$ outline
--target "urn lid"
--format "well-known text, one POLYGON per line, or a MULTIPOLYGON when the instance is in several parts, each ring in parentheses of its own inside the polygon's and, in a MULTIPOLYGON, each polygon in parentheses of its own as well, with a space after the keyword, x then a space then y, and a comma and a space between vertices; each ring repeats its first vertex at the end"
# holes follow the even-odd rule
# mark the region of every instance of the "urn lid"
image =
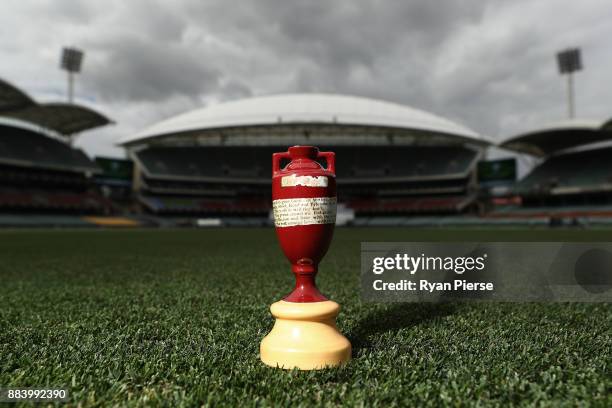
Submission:
POLYGON ((313 160, 316 160, 319 152, 319 148, 312 146, 305 146, 298 145, 289 147, 288 151, 292 160, 296 159, 305 158, 313 160))
POLYGON ((297 145, 288 148, 290 163, 283 169, 287 171, 303 170, 325 171, 325 169, 317 160, 319 157, 319 148, 312 146, 305 146, 297 145))
POLYGON ((335 177, 335 156, 333 152, 320 152, 317 147, 311 146, 296 145, 288 148, 287 152, 274 153, 272 159, 272 171, 273 177, 291 171, 313 171, 317 173, 323 172, 328 176, 335 177), (284 167, 280 166, 282 160, 290 162, 284 167), (325 167, 318 161, 321 159, 325 160, 325 167))

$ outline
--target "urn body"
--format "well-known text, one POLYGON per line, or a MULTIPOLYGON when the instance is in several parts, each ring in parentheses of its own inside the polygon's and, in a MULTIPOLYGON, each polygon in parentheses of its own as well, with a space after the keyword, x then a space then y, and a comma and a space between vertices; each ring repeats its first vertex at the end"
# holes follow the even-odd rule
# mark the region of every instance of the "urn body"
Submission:
POLYGON ((296 288, 283 300, 291 302, 314 302, 328 300, 318 291, 314 280, 319 263, 327 251, 332 240, 336 215, 336 191, 335 156, 333 152, 321 152, 314 146, 292 146, 286 152, 273 154, 272 192, 274 218, 276 233, 282 250, 291 264, 293 272, 296 276, 296 288), (286 166, 282 166, 285 161, 290 161, 286 166), (320 161, 325 161, 325 167, 321 165, 320 161))

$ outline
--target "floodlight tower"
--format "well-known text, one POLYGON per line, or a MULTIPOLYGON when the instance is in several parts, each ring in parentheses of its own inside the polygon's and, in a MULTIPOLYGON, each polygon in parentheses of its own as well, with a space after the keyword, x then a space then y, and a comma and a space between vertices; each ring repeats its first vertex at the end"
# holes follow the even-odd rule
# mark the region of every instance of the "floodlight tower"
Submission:
POLYGON ((62 51, 61 62, 60 66, 63 70, 67 71, 68 75, 68 102, 73 104, 74 90, 74 74, 79 73, 81 70, 82 61, 84 56, 84 52, 74 47, 64 47, 62 51))
POLYGON ((564 50, 557 53, 557 60, 560 74, 567 74, 568 82, 568 114, 570 118, 574 118, 575 114, 574 88, 573 77, 573 73, 582 69, 581 54, 579 48, 570 48, 565 50, 564 50))

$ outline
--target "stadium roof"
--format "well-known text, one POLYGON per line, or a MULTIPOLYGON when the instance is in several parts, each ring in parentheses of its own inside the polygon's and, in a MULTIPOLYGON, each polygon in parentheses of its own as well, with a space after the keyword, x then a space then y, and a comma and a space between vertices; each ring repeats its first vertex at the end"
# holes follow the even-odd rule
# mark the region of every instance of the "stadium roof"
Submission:
POLYGON ((480 144, 490 144, 489 140, 465 127, 446 119, 427 112, 398 104, 384 101, 360 97, 329 94, 282 94, 257 97, 222 103, 188 112, 171 118, 154 125, 135 135, 124 137, 119 143, 125 145, 136 144, 156 138, 178 136, 204 136, 218 134, 223 130, 240 130, 243 135, 246 128, 252 129, 255 135, 255 128, 321 127, 338 129, 342 127, 376 128, 397 131, 409 130, 412 136, 440 136, 463 139, 480 144))
POLYGON ((556 123, 534 130, 519 134, 508 139, 501 144, 502 147, 513 150, 537 156, 547 156, 568 149, 594 143, 612 140, 612 132, 604 128, 601 121, 591 120, 580 120, 574 119, 556 123))
POLYGON ((9 83, 0 78, 0 112, 15 110, 35 105, 37 103, 25 93, 9 83))
POLYGON ((47 103, 45 104, 39 104, 15 111, 5 112, 0 112, 0 115, 32 123, 45 128, 53 130, 64 135, 68 135, 106 125, 112 123, 109 119, 103 115, 85 106, 65 103, 47 103))
POLYGON ((112 123, 107 117, 86 106, 66 103, 38 103, 24 92, 7 82, 0 79, 0 116, 23 121, 57 132, 63 135, 68 135, 106 125, 112 123))

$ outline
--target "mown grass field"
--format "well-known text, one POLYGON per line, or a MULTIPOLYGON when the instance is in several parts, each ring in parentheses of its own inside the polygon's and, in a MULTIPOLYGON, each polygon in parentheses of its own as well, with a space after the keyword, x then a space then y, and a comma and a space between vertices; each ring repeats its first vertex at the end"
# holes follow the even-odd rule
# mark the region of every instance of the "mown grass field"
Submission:
POLYGON ((207 404, 218 406, 297 405, 435 406, 462 405, 612 406, 612 307, 608 304, 369 304, 359 301, 359 250, 361 241, 456 240, 610 240, 610 231, 424 231, 393 229, 338 229, 331 249, 322 264, 318 282, 323 292, 343 306, 337 325, 353 344, 353 361, 343 368, 314 372, 284 371, 265 367, 258 359, 259 342, 274 324, 267 307, 290 291, 293 279, 272 229, 228 230, 52 231, 0 231, 0 387, 52 386, 69 388, 72 405, 150 405, 189 406, 207 404))

